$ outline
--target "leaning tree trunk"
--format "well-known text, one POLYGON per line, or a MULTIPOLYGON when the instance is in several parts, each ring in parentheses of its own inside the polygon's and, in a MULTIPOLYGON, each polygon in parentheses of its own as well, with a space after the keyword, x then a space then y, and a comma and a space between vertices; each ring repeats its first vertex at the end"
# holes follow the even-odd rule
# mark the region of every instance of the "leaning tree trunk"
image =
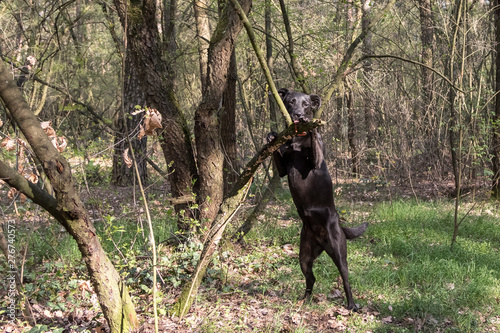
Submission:
POLYGON ((221 204, 219 213, 214 220, 207 235, 199 261, 190 281, 184 285, 181 294, 172 307, 171 314, 182 317, 188 313, 195 298, 204 275, 227 225, 235 214, 249 189, 253 175, 262 162, 288 140, 292 139, 296 135, 305 131, 309 131, 323 124, 320 120, 306 123, 301 123, 296 126, 292 124, 275 138, 273 141, 265 145, 247 164, 239 176, 230 193, 221 204))
POLYGON ((118 273, 104 251, 101 245, 92 222, 75 188, 70 167, 67 161, 54 147, 27 104, 8 71, 3 61, 0 65, 0 96, 26 138, 42 167, 54 190, 55 198, 32 183, 4 163, 0 162, 0 177, 11 186, 19 190, 54 216, 72 236, 77 243, 99 301, 102 310, 112 332, 128 332, 138 326, 135 310, 126 287, 118 273))

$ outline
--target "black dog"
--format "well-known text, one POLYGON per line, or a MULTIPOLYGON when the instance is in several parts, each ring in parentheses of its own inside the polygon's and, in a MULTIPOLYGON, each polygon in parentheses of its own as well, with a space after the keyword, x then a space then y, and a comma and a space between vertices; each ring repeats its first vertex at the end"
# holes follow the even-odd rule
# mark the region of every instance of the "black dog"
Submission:
MULTIPOLYGON (((315 279, 312 268, 314 260, 324 251, 332 258, 342 277, 347 301, 347 308, 353 310, 355 306, 348 278, 347 251, 346 239, 353 239, 363 234, 367 227, 367 222, 356 228, 340 227, 339 222, 339 216, 334 205, 332 181, 324 159, 324 149, 320 134, 314 129, 288 141, 273 153, 273 158, 281 178, 287 174, 290 191, 298 212, 303 222, 300 244, 300 265, 306 281, 305 299, 310 299, 315 279)), ((313 110, 319 108, 321 101, 320 97, 316 95, 309 95, 280 88, 279 93, 294 123, 312 120, 313 110)), ((272 141, 277 134, 273 132, 268 135, 267 140, 272 141)))

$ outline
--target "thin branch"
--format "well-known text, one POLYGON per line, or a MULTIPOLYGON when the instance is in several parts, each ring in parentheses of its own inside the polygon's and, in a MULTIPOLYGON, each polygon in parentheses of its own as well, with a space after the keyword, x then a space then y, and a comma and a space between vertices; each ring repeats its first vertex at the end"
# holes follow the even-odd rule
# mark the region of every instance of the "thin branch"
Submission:
POLYGON ((442 78, 454 89, 462 93, 467 93, 461 89, 453 84, 450 79, 435 69, 420 62, 393 55, 369 55, 361 57, 358 63, 363 61, 367 59, 373 58, 377 59, 378 58, 390 58, 399 60, 405 62, 424 67, 428 69, 436 74, 442 78))
MULTIPOLYGON (((73 97, 67 90, 63 88, 50 83, 40 78, 36 75, 33 75, 32 77, 34 81, 38 82, 63 94, 69 98, 72 102, 81 106, 91 114, 95 119, 102 123, 113 132, 115 131, 112 124, 112 120, 107 120, 103 118, 99 114, 95 112, 94 108, 92 106, 78 100, 73 97)), ((30 74, 28 70, 21 67, 19 70, 24 74, 30 74)), ((2 57, 3 60, 8 63, 15 63, 10 59, 3 56, 2 57)))
POLYGON ((279 95, 275 85, 263 54, 257 42, 252 26, 240 5, 237 0, 230 0, 236 12, 239 16, 247 32, 247 34, 257 56, 262 69, 265 75, 267 82, 276 101, 279 106, 280 110, 284 117, 288 126, 293 123, 289 114, 285 107, 281 98, 279 95))
POLYGON ((323 106, 317 110, 315 114, 315 118, 320 118, 323 108, 331 98, 334 92, 338 89, 340 84, 345 76, 347 70, 350 65, 354 52, 357 47, 364 39, 368 33, 391 8, 395 4, 396 0, 390 0, 386 6, 376 15, 375 15, 370 23, 350 45, 343 58, 334 76, 332 84, 326 95, 324 99, 323 106))

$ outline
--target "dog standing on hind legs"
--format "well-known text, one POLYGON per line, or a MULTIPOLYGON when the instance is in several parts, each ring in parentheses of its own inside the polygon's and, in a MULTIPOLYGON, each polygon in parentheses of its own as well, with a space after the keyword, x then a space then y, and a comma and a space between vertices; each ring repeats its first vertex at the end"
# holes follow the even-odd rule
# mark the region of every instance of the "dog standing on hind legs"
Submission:
MULTIPOLYGON (((334 205, 332 181, 324 159, 324 149, 321 137, 317 130, 313 129, 289 140, 273 153, 273 159, 280 177, 287 175, 290 190, 294 203, 303 222, 300 240, 300 266, 306 280, 306 288, 304 299, 310 300, 315 280, 312 268, 314 260, 324 251, 332 258, 341 275, 347 300, 347 309, 356 310, 348 278, 347 251, 346 239, 351 239, 361 236, 369 225, 365 223, 355 228, 340 227, 339 216, 334 205)), ((279 89, 279 93, 294 123, 305 122, 313 119, 313 111, 321 106, 321 98, 316 95, 309 95, 285 89, 279 89)), ((273 132, 267 136, 268 143, 278 135, 273 132)))

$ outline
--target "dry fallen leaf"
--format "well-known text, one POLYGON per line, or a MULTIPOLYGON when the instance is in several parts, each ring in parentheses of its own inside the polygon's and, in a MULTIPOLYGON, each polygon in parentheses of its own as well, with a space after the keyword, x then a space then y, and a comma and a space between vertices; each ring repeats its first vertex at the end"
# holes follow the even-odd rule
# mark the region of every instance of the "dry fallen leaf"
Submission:
POLYGON ((25 175, 25 178, 29 181, 34 184, 37 184, 38 182, 38 175, 37 175, 33 173, 27 175, 25 175))
POLYGON ((124 159, 124 161, 127 167, 129 168, 131 167, 133 163, 132 160, 128 154, 129 148, 127 148, 123 153, 123 155, 122 155, 124 159))
POLYGON ((14 188, 10 188, 9 192, 7 193, 7 197, 10 199, 14 199, 18 191, 16 191, 18 190, 14 188))
POLYGON ((52 123, 51 121, 46 121, 40 123, 43 130, 45 131, 49 138, 54 138, 56 135, 55 130, 51 127, 52 123))
POLYGON ((54 145, 54 141, 55 139, 56 144, 55 145, 56 148, 61 154, 67 146, 67 142, 65 138, 66 137, 55 137, 54 140, 52 141, 54 145))
POLYGON ((301 320, 301 318, 300 314, 296 313, 294 314, 293 314, 291 319, 292 323, 296 324, 296 325, 300 324, 301 320))
POLYGON ((4 138, 0 144, 0 146, 6 150, 7 151, 12 151, 14 150, 16 146, 16 141, 13 139, 11 139, 7 137, 5 138, 4 138))
POLYGON ((328 295, 328 298, 343 298, 343 296, 342 292, 338 289, 333 289, 331 294, 328 295))

